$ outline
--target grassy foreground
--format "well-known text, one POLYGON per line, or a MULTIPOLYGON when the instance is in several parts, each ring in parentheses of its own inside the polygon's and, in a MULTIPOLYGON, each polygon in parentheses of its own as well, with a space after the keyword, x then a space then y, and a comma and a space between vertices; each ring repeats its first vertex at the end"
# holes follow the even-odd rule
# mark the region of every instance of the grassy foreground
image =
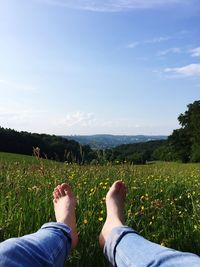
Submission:
POLYGON ((81 166, 44 160, 38 160, 32 157, 4 153, 0 153, 0 242, 10 237, 19 236, 36 231, 43 223, 54 220, 54 215, 52 203, 52 191, 57 184, 64 182, 70 183, 78 198, 77 219, 80 243, 69 259, 67 266, 83 266, 92 267, 109 266, 103 256, 98 244, 98 235, 105 219, 105 196, 108 189, 114 180, 121 179, 127 184, 129 189, 126 206, 126 223, 147 238, 160 244, 184 251, 189 251, 200 254, 199 242, 200 238, 200 164, 159 163, 143 166, 124 165, 92 166, 81 166))

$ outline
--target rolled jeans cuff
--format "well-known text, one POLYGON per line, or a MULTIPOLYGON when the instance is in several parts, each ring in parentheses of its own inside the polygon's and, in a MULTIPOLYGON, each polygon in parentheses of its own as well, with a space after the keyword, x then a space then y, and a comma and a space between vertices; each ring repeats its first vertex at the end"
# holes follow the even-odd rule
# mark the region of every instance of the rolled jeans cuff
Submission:
POLYGON ((71 228, 65 224, 64 223, 56 222, 49 222, 44 224, 43 224, 41 228, 41 229, 50 228, 60 229, 67 238, 69 240, 70 246, 71 248, 71 241, 72 243, 71 234, 71 228))
POLYGON ((117 265, 116 266, 115 256, 116 252, 116 248, 119 243, 124 236, 129 233, 137 233, 136 231, 131 228, 127 226, 120 226, 122 227, 117 227, 113 228, 106 241, 104 247, 104 251, 103 249, 104 254, 108 259, 112 266, 116 267, 117 265))

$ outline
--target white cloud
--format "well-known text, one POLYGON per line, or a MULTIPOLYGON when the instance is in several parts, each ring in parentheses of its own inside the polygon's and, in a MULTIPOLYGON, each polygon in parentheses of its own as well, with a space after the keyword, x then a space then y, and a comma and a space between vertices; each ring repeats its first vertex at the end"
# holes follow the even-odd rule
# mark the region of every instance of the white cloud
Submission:
POLYGON ((182 76, 191 77, 196 77, 200 76, 200 64, 190 64, 182 67, 176 68, 167 68, 163 71, 166 73, 173 74, 177 74, 182 76))
POLYGON ((132 48, 130 49, 137 47, 138 45, 149 44, 154 44, 168 41, 168 40, 172 39, 172 36, 159 36, 161 37, 156 37, 149 39, 148 39, 141 41, 137 41, 129 43, 126 47, 127 48, 132 48))
POLYGON ((2 79, 0 79, 0 90, 6 90, 19 91, 28 92, 35 91, 36 89, 35 87, 25 84, 20 84, 15 82, 2 79))
POLYGON ((195 48, 191 50, 190 50, 192 58, 193 57, 200 57, 200 47, 197 47, 195 48))
POLYGON ((88 134, 106 134, 104 133, 113 134, 158 134, 160 133, 155 127, 148 125, 144 125, 140 120, 128 118, 96 118, 93 113, 79 112, 80 111, 70 113, 65 116, 61 114, 53 115, 46 112, 48 111, 25 108, 16 105, 14 106, 8 106, 0 107, 0 126, 7 128, 11 128, 19 131, 23 131, 52 134, 63 135, 88 134))
POLYGON ((87 127, 92 125, 96 120, 93 113, 89 113, 79 112, 80 111, 72 113, 66 115, 66 116, 59 120, 58 119, 58 124, 61 126, 74 127, 72 126, 78 125, 82 127, 87 127))
POLYGON ((169 40, 173 37, 169 36, 159 36, 161 37, 157 37, 147 40, 145 40, 144 43, 148 43, 147 44, 149 43, 152 44, 164 42, 169 40))
POLYGON ((190 5, 196 0, 109 0, 105 1, 93 0, 37 0, 40 1, 45 2, 52 5, 55 5, 63 7, 92 11, 101 12, 116 12, 126 10, 141 9, 145 9, 163 7, 171 5, 178 5, 182 6, 185 4, 190 4, 190 5))
POLYGON ((59 134, 98 134, 96 133, 103 134, 132 134, 130 133, 140 134, 143 132, 145 132, 146 126, 141 126, 136 122, 132 119, 120 118, 111 119, 109 118, 105 119, 101 118, 95 118, 94 114, 92 113, 77 112, 69 114, 64 118, 60 120, 54 120, 55 123, 54 128, 59 134))
POLYGON ((140 42, 133 42, 129 44, 125 47, 128 48, 132 48, 130 49, 134 48, 140 44, 140 42))
POLYGON ((14 105, 10 106, 1 106, 0 109, 0 124, 6 122, 16 122, 20 123, 21 122, 25 123, 29 122, 33 119, 37 119, 41 117, 41 115, 45 115, 45 111, 41 110, 35 110, 28 108, 22 108, 18 105, 14 106, 14 105))
POLYGON ((170 53, 175 53, 173 54, 181 53, 181 48, 175 47, 174 48, 170 48, 159 52, 156 54, 159 56, 164 56, 170 53))

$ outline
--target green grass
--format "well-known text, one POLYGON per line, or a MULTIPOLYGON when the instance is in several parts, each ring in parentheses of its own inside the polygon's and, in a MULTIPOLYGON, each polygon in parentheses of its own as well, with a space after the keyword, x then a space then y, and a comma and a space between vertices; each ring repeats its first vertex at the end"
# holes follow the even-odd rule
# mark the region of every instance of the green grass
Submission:
POLYGON ((124 165, 92 166, 82 166, 37 159, 33 157, 4 153, 0 153, 0 241, 15 236, 19 236, 36 231, 45 222, 55 220, 52 203, 52 191, 57 184, 64 182, 69 182, 78 198, 77 221, 80 241, 78 247, 72 254, 66 266, 85 266, 90 267, 110 266, 105 260, 98 245, 98 236, 105 218, 105 203, 104 199, 109 186, 117 179, 122 179, 128 186, 129 190, 126 205, 126 223, 148 239, 163 245, 185 251, 189 251, 200 254, 200 248, 199 244, 200 234, 200 164, 162 163, 151 164, 144 166, 124 165))

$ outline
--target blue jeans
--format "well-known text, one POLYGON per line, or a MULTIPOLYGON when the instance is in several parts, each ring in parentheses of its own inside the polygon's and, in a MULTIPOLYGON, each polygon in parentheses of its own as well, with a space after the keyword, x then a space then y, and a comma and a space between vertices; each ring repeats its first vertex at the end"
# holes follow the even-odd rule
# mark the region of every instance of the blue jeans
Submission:
POLYGON ((51 223, 47 223, 42 226, 40 230, 35 233, 31 234, 18 238, 12 238, 5 241, 0 244, 0 266, 3 267, 45 267, 52 267, 63 266, 66 259, 69 254, 71 246, 71 231, 69 227, 62 223, 57 223, 53 222, 51 223))
MULTIPOLYGON (((69 254, 71 246, 71 237, 70 228, 64 224, 60 223, 48 223, 43 225, 41 229, 35 233, 19 238, 12 238, 5 241, 0 244, 0 267, 17 267, 21 266, 26 267, 53 267, 62 267, 69 254)), ((166 248, 151 242, 138 235, 133 229, 125 226, 114 228, 108 238, 104 247, 104 252, 112 266, 125 267, 187 267, 200 267, 200 259, 197 255, 190 253, 185 253, 166 248)))
POLYGON ((194 254, 181 252, 171 249, 162 246, 149 241, 144 238, 131 228, 125 226, 114 228, 108 238, 104 247, 104 253, 112 265, 112 266, 125 267, 200 267, 200 257, 194 254))

